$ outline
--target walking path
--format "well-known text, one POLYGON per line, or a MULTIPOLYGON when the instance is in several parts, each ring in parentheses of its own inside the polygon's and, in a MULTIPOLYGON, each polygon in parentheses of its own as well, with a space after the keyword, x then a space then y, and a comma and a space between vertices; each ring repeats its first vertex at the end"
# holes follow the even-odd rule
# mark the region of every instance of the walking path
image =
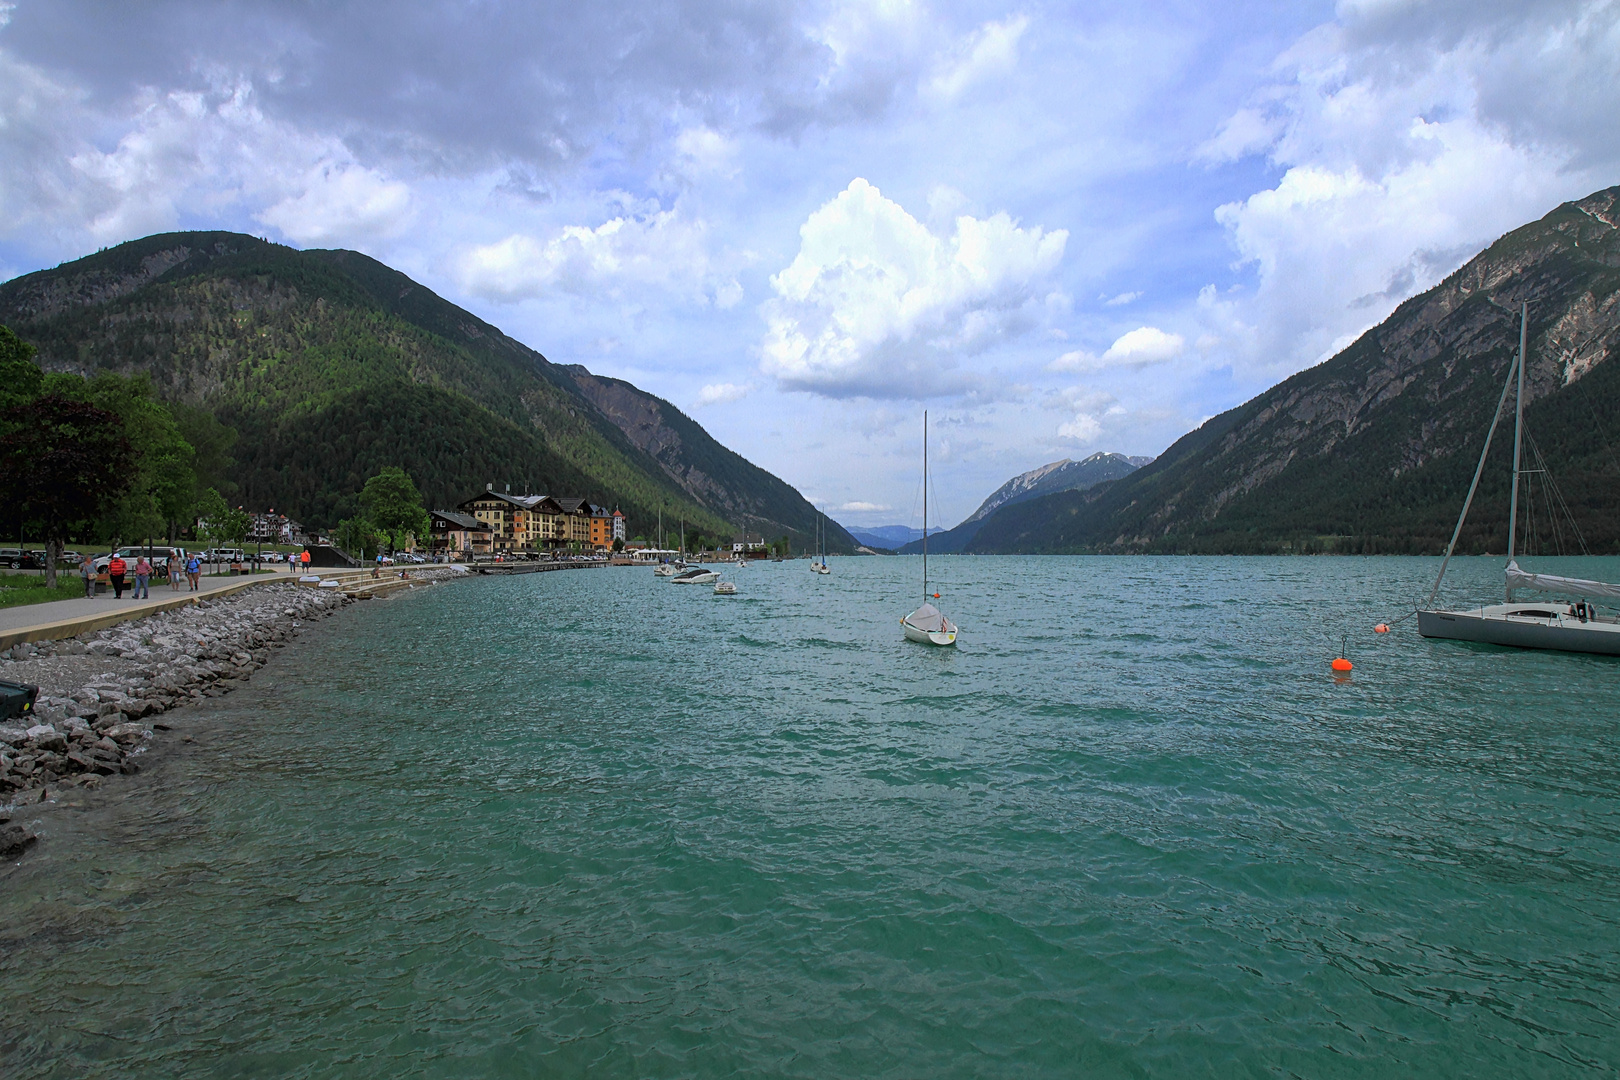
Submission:
MULTIPOLYGON (((56 601, 0 609, 0 649, 21 642, 69 637, 91 630, 187 603, 202 597, 225 594, 262 583, 295 581, 297 576, 283 570, 248 576, 202 576, 198 592, 191 592, 188 585, 176 592, 167 583, 151 586, 149 600, 131 600, 127 591, 124 600, 115 599, 111 591, 95 597, 56 601)), ((63 571, 63 580, 77 580, 76 571, 63 571)))

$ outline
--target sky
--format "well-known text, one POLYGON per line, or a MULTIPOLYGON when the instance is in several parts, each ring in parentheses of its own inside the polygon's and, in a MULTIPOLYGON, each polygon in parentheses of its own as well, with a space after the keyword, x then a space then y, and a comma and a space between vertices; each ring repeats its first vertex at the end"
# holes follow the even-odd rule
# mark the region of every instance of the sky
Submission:
POLYGON ((920 524, 922 412, 930 411, 931 522, 954 524, 1015 473, 1100 451, 1154 456, 1198 424, 1334 353, 1505 232, 1620 179, 1620 0, 1373 0, 1193 3, 747 2, 303 2, 20 0, 0 4, 0 280, 174 229, 233 229, 304 248, 351 247, 388 263, 557 361, 628 380, 675 403, 726 445, 781 477, 846 525, 920 524))

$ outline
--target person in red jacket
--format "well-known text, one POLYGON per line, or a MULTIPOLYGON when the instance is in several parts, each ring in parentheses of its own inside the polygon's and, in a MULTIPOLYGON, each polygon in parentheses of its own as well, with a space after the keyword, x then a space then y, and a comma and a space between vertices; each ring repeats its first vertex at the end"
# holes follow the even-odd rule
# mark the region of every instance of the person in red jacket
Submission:
POLYGON ((115 590, 115 599, 121 599, 127 565, 123 559, 116 554, 114 554, 108 564, 108 570, 109 580, 115 590))

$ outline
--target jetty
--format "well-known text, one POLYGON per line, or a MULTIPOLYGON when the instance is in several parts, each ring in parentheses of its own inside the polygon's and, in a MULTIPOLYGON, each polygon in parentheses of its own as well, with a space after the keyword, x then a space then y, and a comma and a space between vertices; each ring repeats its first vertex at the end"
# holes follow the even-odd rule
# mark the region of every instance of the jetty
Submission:
POLYGON ((505 575, 526 574, 562 570, 576 570, 607 567, 608 562, 597 560, 580 561, 566 560, 531 561, 491 563, 481 563, 468 567, 475 573, 486 575, 505 575))

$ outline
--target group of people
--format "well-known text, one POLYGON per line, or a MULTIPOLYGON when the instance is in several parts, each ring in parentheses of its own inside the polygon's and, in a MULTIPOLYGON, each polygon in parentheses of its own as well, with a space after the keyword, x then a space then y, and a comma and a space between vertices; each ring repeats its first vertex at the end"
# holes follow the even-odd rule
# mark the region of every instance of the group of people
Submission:
MULTIPOLYGON (((114 589, 115 599, 121 599, 126 586, 132 589, 132 599, 149 599, 149 582, 156 572, 153 562, 143 554, 137 557, 133 567, 115 552, 108 562, 106 571, 109 585, 114 589), (134 582, 128 581, 132 573, 134 582)), ((200 587, 201 564, 195 554, 184 560, 171 553, 164 564, 172 591, 180 591, 184 582, 189 585, 190 591, 197 591, 200 587)), ((93 555, 86 554, 80 561, 79 570, 87 598, 94 598, 99 577, 93 555)))
MULTIPOLYGON (((132 589, 132 599, 149 599, 149 582, 156 572, 153 562, 142 553, 132 565, 115 552, 109 560, 106 569, 108 583, 112 588, 116 599, 121 599, 126 587, 132 589)), ((195 553, 183 558, 171 552, 164 563, 171 589, 177 592, 187 585, 192 592, 199 591, 202 563, 195 553)), ((87 598, 94 598, 99 577, 94 556, 87 554, 80 561, 79 570, 87 598)), ((287 562, 291 571, 308 570, 311 554, 306 550, 301 553, 288 553, 287 562)))

